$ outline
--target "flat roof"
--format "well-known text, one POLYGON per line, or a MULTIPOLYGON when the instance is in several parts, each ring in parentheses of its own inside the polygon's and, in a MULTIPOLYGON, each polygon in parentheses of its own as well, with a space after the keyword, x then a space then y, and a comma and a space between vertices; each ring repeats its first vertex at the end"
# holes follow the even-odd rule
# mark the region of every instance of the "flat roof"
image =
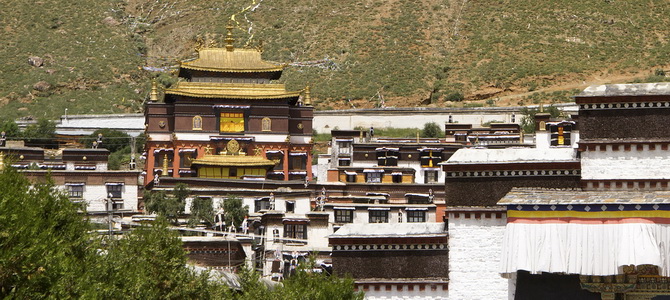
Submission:
POLYGON ((407 237, 423 237, 446 236, 447 232, 445 228, 445 223, 383 223, 379 224, 375 223, 371 224, 368 223, 364 224, 346 224, 339 229, 333 234, 328 237, 331 238, 341 238, 364 237, 368 238, 383 237, 398 237, 402 238, 407 237))
POLYGON ((590 86, 585 89, 575 97, 590 97, 613 96, 631 96, 654 95, 670 95, 670 83, 663 82, 661 83, 645 83, 623 84, 618 84, 596 85, 590 86))
POLYGON ((577 189, 557 189, 535 188, 513 188, 496 204, 501 205, 551 205, 556 204, 560 205, 577 204, 663 204, 670 203, 670 191, 585 191, 577 189))

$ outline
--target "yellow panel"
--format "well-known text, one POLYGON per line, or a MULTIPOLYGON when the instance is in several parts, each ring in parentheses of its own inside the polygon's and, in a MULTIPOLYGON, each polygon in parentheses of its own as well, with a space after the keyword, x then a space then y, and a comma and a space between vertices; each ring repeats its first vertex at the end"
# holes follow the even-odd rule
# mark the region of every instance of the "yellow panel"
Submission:
POLYGON ((392 183, 393 181, 393 176, 391 175, 383 175, 382 178, 382 183, 392 183))

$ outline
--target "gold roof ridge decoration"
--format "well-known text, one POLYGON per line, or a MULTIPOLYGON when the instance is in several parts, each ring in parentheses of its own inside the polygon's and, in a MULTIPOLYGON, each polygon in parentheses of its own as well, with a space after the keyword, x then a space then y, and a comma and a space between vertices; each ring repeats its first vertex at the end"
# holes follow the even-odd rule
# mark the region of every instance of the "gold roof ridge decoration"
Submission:
POLYGON ((271 160, 266 159, 261 156, 230 155, 205 155, 201 158, 192 160, 192 165, 199 165, 222 166, 250 166, 271 167, 276 165, 276 162, 271 160))
POLYGON ((262 60, 261 56, 262 50, 262 45, 255 49, 235 48, 233 44, 235 40, 232 33, 233 27, 230 21, 227 27, 228 32, 224 40, 225 44, 224 48, 208 48, 204 47, 197 49, 198 53, 198 58, 187 62, 181 62, 180 67, 186 69, 202 71, 243 73, 266 72, 275 72, 282 71, 288 64, 277 64, 262 60))
POLYGON ((286 91, 285 84, 252 84, 230 83, 216 83, 179 81, 171 88, 165 90, 165 94, 206 98, 225 98, 248 99, 277 99, 298 97, 302 91, 286 91))

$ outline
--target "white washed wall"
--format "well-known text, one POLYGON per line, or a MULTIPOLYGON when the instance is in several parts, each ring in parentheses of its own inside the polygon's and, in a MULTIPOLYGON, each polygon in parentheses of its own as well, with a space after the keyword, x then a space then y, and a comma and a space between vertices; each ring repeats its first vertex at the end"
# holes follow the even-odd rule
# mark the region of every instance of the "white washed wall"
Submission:
POLYGON ((501 277, 499 273, 501 251, 506 222, 506 218, 499 219, 485 218, 466 218, 462 215, 455 219, 451 213, 449 219, 449 299, 466 299, 470 300, 483 299, 508 299, 508 280, 501 277))
POLYGON ((582 178, 587 180, 602 179, 670 179, 670 151, 662 150, 660 146, 656 146, 655 149, 650 151, 648 145, 643 145, 643 151, 637 152, 634 145, 630 151, 624 151, 622 146, 619 147, 619 151, 612 151, 612 145, 607 145, 606 151, 587 151, 582 153, 581 163, 582 171, 582 178))
POLYGON ((386 291, 384 286, 379 291, 375 291, 371 290, 365 292, 365 299, 376 300, 419 300, 444 300, 449 299, 449 291, 443 291, 439 289, 435 291, 431 291, 428 287, 423 291, 419 291, 418 286, 415 286, 413 291, 409 291, 406 286, 401 292, 396 290, 394 285, 391 291, 386 291))

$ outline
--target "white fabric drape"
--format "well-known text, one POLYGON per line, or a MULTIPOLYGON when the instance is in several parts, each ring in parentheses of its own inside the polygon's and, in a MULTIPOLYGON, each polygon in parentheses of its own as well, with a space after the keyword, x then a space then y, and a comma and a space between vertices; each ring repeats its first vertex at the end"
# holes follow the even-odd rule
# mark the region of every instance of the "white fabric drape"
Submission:
POLYGON ((554 272, 587 275, 618 275, 620 266, 649 264, 658 266, 662 276, 670 276, 670 255, 668 247, 670 240, 670 224, 638 223, 604 224, 552 223, 546 224, 508 223, 503 242, 501 269, 503 276, 523 269, 532 273, 547 272, 554 272))

